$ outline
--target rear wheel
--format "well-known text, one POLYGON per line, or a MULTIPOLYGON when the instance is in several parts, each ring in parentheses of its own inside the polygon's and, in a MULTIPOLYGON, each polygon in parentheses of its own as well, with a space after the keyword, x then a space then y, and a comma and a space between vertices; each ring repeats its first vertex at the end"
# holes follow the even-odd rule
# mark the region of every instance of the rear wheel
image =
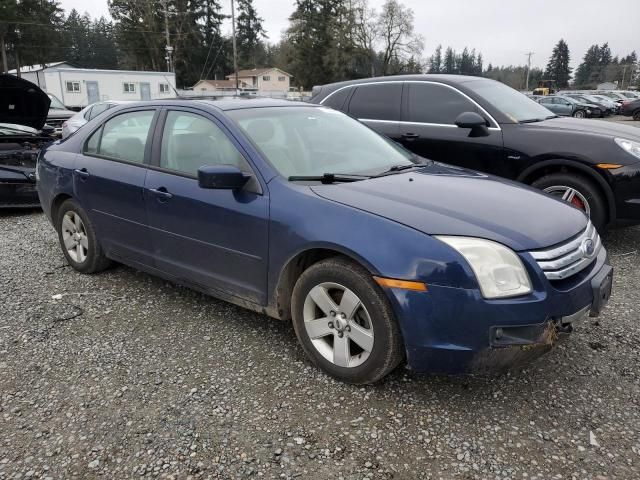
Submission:
POLYGON ((633 113, 633 119, 637 121, 640 121, 640 110, 638 110, 633 113))
POLYGON ((368 384, 378 381, 395 368, 403 359, 403 344, 401 334, 388 300, 367 271, 357 265, 338 256, 313 265, 302 274, 295 285, 292 297, 292 316, 296 334, 305 352, 316 365, 331 375, 346 382, 357 384, 368 384))
POLYGON ((578 118, 585 118, 586 116, 586 112, 583 110, 578 110, 573 113, 573 117, 578 118))
POLYGON ((94 228, 82 207, 74 199, 68 199, 59 207, 56 224, 60 243, 64 255, 70 265, 76 270, 83 273, 96 273, 109 267, 111 262, 104 254, 96 236, 94 228))
POLYGON ((561 173, 555 173, 540 178, 532 183, 532 186, 563 200, 586 213, 599 231, 605 229, 607 217, 606 204, 597 186, 589 179, 579 174, 561 173))

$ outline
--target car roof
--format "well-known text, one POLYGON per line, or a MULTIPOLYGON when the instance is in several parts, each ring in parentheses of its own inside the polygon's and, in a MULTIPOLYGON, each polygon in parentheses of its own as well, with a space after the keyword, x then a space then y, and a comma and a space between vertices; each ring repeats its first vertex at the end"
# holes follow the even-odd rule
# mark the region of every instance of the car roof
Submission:
POLYGON ((169 105, 178 106, 190 106, 203 105, 210 106, 222 111, 227 111, 245 109, 273 107, 318 107, 317 105, 304 102, 266 98, 225 98, 213 100, 209 99, 182 98, 178 97, 173 99, 129 102, 120 106, 134 107, 143 106, 165 106, 169 105))
POLYGON ((366 83, 371 83, 397 81, 430 81, 453 85, 457 85, 474 81, 492 81, 483 77, 459 75, 447 74, 410 74, 408 75, 396 75, 368 78, 333 83, 317 86, 327 90, 327 91, 344 86, 366 83))

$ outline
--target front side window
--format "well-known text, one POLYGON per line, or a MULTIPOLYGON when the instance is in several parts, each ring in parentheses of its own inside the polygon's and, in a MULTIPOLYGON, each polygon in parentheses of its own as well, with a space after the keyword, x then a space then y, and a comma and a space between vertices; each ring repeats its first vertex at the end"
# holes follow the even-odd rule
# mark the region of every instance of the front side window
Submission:
POLYGON ((402 89, 402 85, 399 81, 395 83, 385 83, 370 85, 358 86, 349 103, 349 113, 353 116, 360 119, 369 119, 395 121, 400 120, 400 113, 402 89))
POLYGON ((163 168, 176 171, 191 176, 197 176, 198 169, 203 166, 224 165, 233 165, 246 172, 250 171, 247 162, 222 130, 213 122, 199 115, 177 111, 169 111, 167 117, 163 132, 160 165, 163 168))
POLYGON ((66 84, 66 91, 69 93, 79 93, 80 91, 80 82, 76 81, 67 81, 66 84))
POLYGON ((135 88, 135 83, 127 82, 123 84, 123 89, 124 93, 135 93, 136 89, 135 88))
POLYGON ((326 173, 374 175, 387 170, 394 165, 411 165, 412 156, 409 152, 350 117, 340 112, 324 107, 275 107, 269 108, 241 109, 227 112, 262 154, 265 159, 285 178, 292 176, 322 175, 326 173))
POLYGON ((411 83, 407 84, 408 90, 407 113, 407 117, 402 120, 413 122, 436 124, 449 124, 453 125, 460 114, 466 112, 474 112, 479 113, 475 105, 460 93, 444 85, 424 83, 411 83))
POLYGON ((85 152, 120 160, 136 163, 143 163, 151 125, 155 111, 139 111, 117 115, 109 120, 91 136, 86 145, 85 152))

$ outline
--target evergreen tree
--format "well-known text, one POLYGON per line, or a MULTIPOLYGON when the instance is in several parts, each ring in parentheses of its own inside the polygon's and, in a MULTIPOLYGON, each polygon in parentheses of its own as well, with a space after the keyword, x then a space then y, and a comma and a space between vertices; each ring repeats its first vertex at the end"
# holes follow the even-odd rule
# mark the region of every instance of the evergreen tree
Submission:
POLYGON ((434 53, 429 60, 429 65, 428 69, 429 73, 440 73, 442 68, 442 46, 439 44, 434 53))
POLYGON ((599 46, 596 44, 590 47, 585 54, 582 62, 578 67, 576 71, 575 80, 576 86, 581 87, 594 87, 598 81, 600 66, 601 55, 599 46))
POLYGON ((453 74, 457 73, 456 62, 456 55, 454 51, 451 47, 448 47, 445 52, 445 55, 443 63, 443 69, 442 73, 453 74))
POLYGON ((263 19, 259 17, 253 4, 253 0, 238 0, 238 14, 236 22, 236 33, 239 68, 258 68, 260 61, 264 61, 264 47, 262 41, 267 38, 266 33, 263 27, 263 19))
POLYGON ((561 38, 553 50, 545 71, 545 77, 549 79, 554 80, 559 88, 568 88, 571 76, 572 69, 570 66, 570 55, 567 43, 561 38))

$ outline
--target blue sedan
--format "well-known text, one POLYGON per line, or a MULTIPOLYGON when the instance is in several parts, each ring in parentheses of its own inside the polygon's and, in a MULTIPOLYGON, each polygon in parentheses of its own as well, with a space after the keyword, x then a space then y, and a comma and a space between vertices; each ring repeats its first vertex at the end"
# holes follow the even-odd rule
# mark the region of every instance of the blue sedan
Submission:
POLYGON ((374 383, 403 362, 417 372, 460 373, 503 369, 534 358, 549 349, 559 333, 568 333, 585 315, 599 315, 610 295, 612 271, 598 234, 583 212, 558 200, 512 182, 417 157, 348 116, 325 107, 283 101, 238 99, 221 101, 161 101, 119 106, 96 118, 66 140, 55 143, 41 153, 37 167, 38 190, 42 206, 56 230, 66 261, 80 273, 95 273, 119 262, 279 319, 292 321, 301 346, 314 363, 334 377, 353 383, 374 383))

